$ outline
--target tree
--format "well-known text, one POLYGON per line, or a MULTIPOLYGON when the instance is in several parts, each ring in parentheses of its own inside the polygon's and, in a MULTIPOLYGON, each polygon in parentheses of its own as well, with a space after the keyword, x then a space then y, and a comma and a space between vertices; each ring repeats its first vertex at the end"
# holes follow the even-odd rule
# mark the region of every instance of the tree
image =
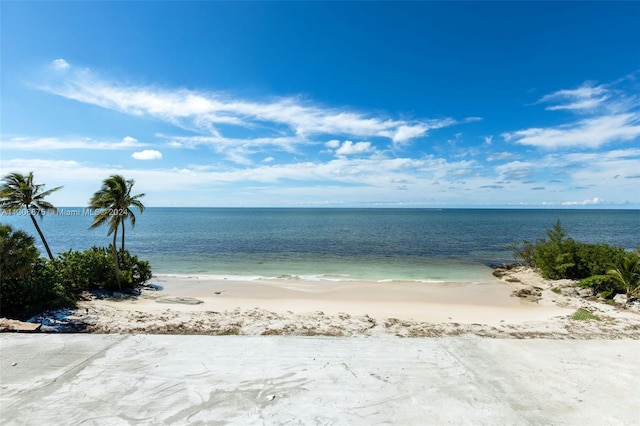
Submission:
POLYGON ((3 178, 3 183, 0 189, 0 209, 6 213, 14 213, 25 209, 32 221, 41 239, 50 259, 53 260, 53 255, 39 226, 35 218, 36 215, 42 219, 47 212, 54 213, 58 210, 51 204, 43 199, 63 187, 61 186, 43 192, 44 184, 34 184, 33 179, 34 179, 33 172, 29 172, 28 176, 17 173, 10 173, 3 178))
POLYGON ((629 253, 624 256, 619 257, 612 267, 606 272, 609 276, 623 287, 628 297, 640 293, 640 260, 639 256, 633 253, 629 253))
POLYGON ((113 234, 113 239, 112 248, 114 261, 116 281, 119 289, 121 289, 119 265, 117 249, 116 245, 118 228, 122 225, 122 248, 124 249, 125 234, 124 227, 126 220, 130 220, 132 227, 135 226, 135 216, 130 207, 137 207, 141 213, 144 209, 144 205, 138 200, 146 194, 139 194, 131 197, 131 191, 135 181, 133 180, 126 180, 120 175, 113 175, 103 181, 101 189, 95 193, 90 200, 89 204, 89 208, 99 210, 99 211, 89 229, 94 229, 105 224, 109 225, 109 230, 107 236, 113 234))
POLYGON ((134 213, 131 209, 131 207, 136 207, 140 213, 144 212, 145 206, 138 200, 146 195, 144 193, 131 196, 131 191, 135 181, 131 179, 125 182, 127 190, 123 202, 123 215, 121 215, 122 235, 121 249, 124 250, 125 248, 125 223, 128 218, 132 229, 135 227, 136 217, 134 213))
POLYGON ((35 246, 33 237, 20 230, 15 231, 10 225, 0 224, 0 274, 3 280, 8 279, 21 278, 31 272, 39 254, 35 246))

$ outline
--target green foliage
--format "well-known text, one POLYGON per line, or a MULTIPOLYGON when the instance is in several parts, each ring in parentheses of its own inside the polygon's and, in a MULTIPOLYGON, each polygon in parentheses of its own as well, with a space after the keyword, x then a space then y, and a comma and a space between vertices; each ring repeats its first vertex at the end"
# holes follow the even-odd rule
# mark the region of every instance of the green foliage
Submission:
POLYGON ((63 187, 57 187, 43 192, 44 184, 38 184, 34 183, 33 171, 26 175, 14 172, 7 175, 3 178, 0 187, 0 211, 8 213, 14 213, 23 210, 27 212, 42 241, 49 258, 53 261, 53 256, 46 240, 34 216, 42 218, 46 212, 55 212, 56 208, 50 203, 44 200, 45 198, 63 187))
POLYGON ((131 255, 129 251, 120 249, 118 253, 121 271, 127 272, 127 276, 131 275, 129 279, 131 282, 130 287, 140 285, 146 282, 152 278, 152 274, 150 265, 148 261, 139 260, 137 256, 131 255))
POLYGON ((138 200, 146 194, 131 195, 131 191, 135 182, 134 180, 126 180, 120 175, 113 175, 103 181, 102 188, 94 194, 89 203, 89 208, 100 210, 95 217, 90 229, 94 229, 107 223, 109 227, 108 235, 113 234, 113 238, 112 249, 115 254, 111 257, 114 261, 114 275, 119 289, 121 289, 121 279, 124 279, 125 287, 131 283, 133 279, 128 277, 128 273, 121 274, 119 270, 119 264, 115 260, 116 243, 118 230, 121 224, 122 241, 121 250, 125 248, 125 223, 128 218, 133 229, 135 225, 136 219, 131 207, 136 207, 142 213, 144 210, 144 205, 138 200))
POLYGON ((110 288, 110 284, 113 280, 113 257, 106 248, 93 247, 83 252, 69 250, 69 251, 59 254, 55 261, 58 269, 60 278, 64 283, 65 287, 76 294, 84 290, 90 290, 102 288, 110 288))
POLYGON ((68 294, 58 278, 56 269, 51 262, 38 257, 39 254, 34 244, 34 238, 21 231, 15 231, 8 225, 0 224, 0 315, 10 317, 25 317, 46 309, 52 309, 67 306, 72 306, 73 300, 68 294))
POLYGON ((514 258, 515 260, 524 262, 526 264, 532 265, 534 262, 535 247, 529 240, 524 240, 519 243, 513 243, 508 246, 509 249, 513 250, 514 258))
POLYGON ((594 275, 592 276, 581 280, 576 284, 580 287, 587 288, 592 288, 595 293, 599 293, 601 297, 608 299, 612 298, 618 293, 622 292, 622 288, 608 275, 594 275))
MULTIPOLYGON (((107 248, 95 246, 83 252, 71 251, 60 254, 56 262, 62 280, 69 291, 76 293, 86 290, 95 290, 99 289, 114 290, 120 289, 114 277, 115 272, 112 247, 107 248)), ((119 264, 119 272, 122 289, 132 288, 145 282, 151 278, 151 270, 148 262, 139 260, 137 256, 133 256, 127 250, 119 250, 118 254, 119 264)))
POLYGON ((578 321, 591 321, 589 320, 601 321, 601 318, 595 315, 586 309, 580 308, 571 316, 571 319, 578 321))
POLYGON ((568 234, 559 221, 550 229, 546 230, 546 238, 537 239, 535 243, 527 241, 511 245, 514 250, 514 257, 537 268, 546 279, 580 279, 579 286, 591 288, 604 297, 612 297, 618 293, 625 293, 629 295, 640 295, 640 258, 638 253, 629 253, 620 247, 601 244, 582 243, 569 238, 568 234))
POLYGON ((640 296, 640 257, 635 253, 627 253, 626 255, 618 257, 607 272, 607 274, 614 281, 621 286, 628 297, 633 296, 640 296))
POLYGON ((0 224, 0 275, 4 278, 19 278, 24 275, 27 275, 31 272, 39 254, 34 244, 34 238, 22 231, 14 231, 12 227, 8 225, 0 224))
MULTIPOLYGON (((52 261, 39 257, 33 238, 22 231, 13 231, 11 227, 0 224, 0 315, 10 317, 25 318, 45 310, 74 306, 78 296, 82 291, 103 289, 110 290, 119 289, 114 277, 114 262, 111 248, 93 247, 82 252, 71 250, 60 254, 52 261)), ((140 260, 125 250, 120 250, 118 254, 120 269, 120 277, 123 287, 130 288, 142 284, 151 278, 151 270, 148 262, 140 260)))
POLYGON ((539 269, 545 278, 556 279, 581 279, 590 277, 594 275, 606 275, 612 261, 626 255, 626 251, 622 248, 605 244, 598 244, 582 243, 567 237, 567 233, 559 221, 552 228, 546 231, 547 238, 539 239, 534 243, 527 241, 510 246, 515 249, 514 254, 515 259, 522 259, 527 263, 539 269))

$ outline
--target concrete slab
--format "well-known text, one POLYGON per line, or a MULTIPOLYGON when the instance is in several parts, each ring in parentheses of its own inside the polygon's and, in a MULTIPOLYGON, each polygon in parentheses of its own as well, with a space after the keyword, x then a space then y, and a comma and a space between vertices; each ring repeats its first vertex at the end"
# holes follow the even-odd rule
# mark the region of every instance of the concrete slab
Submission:
POLYGON ((455 424, 564 425, 640 424, 640 341, 567 340, 496 340, 476 338, 409 339, 389 338, 344 338, 257 336, 75 335, 4 335, 0 335, 0 421, 3 425, 84 424, 88 425, 151 424, 373 424, 430 425, 455 424))

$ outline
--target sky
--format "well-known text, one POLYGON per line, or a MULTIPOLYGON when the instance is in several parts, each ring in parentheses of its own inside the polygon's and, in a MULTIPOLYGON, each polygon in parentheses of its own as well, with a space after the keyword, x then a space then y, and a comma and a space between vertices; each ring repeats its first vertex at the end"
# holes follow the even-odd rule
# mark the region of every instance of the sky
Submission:
POLYGON ((145 206, 284 207, 437 207, 590 208, 640 208, 640 2, 110 2, 0 2, 0 174, 34 171, 37 183, 65 187, 49 197, 56 206, 85 206, 106 177, 117 173, 135 181, 133 193, 145 193, 145 206))

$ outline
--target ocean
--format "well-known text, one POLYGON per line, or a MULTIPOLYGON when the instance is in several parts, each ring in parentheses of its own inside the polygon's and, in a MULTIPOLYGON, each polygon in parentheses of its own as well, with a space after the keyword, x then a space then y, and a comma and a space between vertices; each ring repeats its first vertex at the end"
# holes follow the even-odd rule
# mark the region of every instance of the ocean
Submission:
MULTIPOLYGON (((640 246, 640 210, 428 209, 181 208, 147 208, 142 214, 138 213, 136 227, 126 229, 126 248, 143 259, 150 261, 154 274, 195 275, 234 279, 279 278, 283 279, 348 281, 353 280, 437 282, 484 282, 491 279, 489 264, 513 261, 513 253, 508 247, 510 243, 544 237, 545 231, 559 219, 571 237, 579 241, 610 244, 632 249, 640 246)), ((94 245, 106 247, 111 241, 106 228, 87 230, 93 219, 90 213, 80 208, 61 208, 59 214, 46 216, 39 223, 53 252, 58 253, 71 249, 82 250, 94 245)), ((3 215, 0 220, 35 236, 39 249, 45 253, 30 219, 20 215, 3 215)))

